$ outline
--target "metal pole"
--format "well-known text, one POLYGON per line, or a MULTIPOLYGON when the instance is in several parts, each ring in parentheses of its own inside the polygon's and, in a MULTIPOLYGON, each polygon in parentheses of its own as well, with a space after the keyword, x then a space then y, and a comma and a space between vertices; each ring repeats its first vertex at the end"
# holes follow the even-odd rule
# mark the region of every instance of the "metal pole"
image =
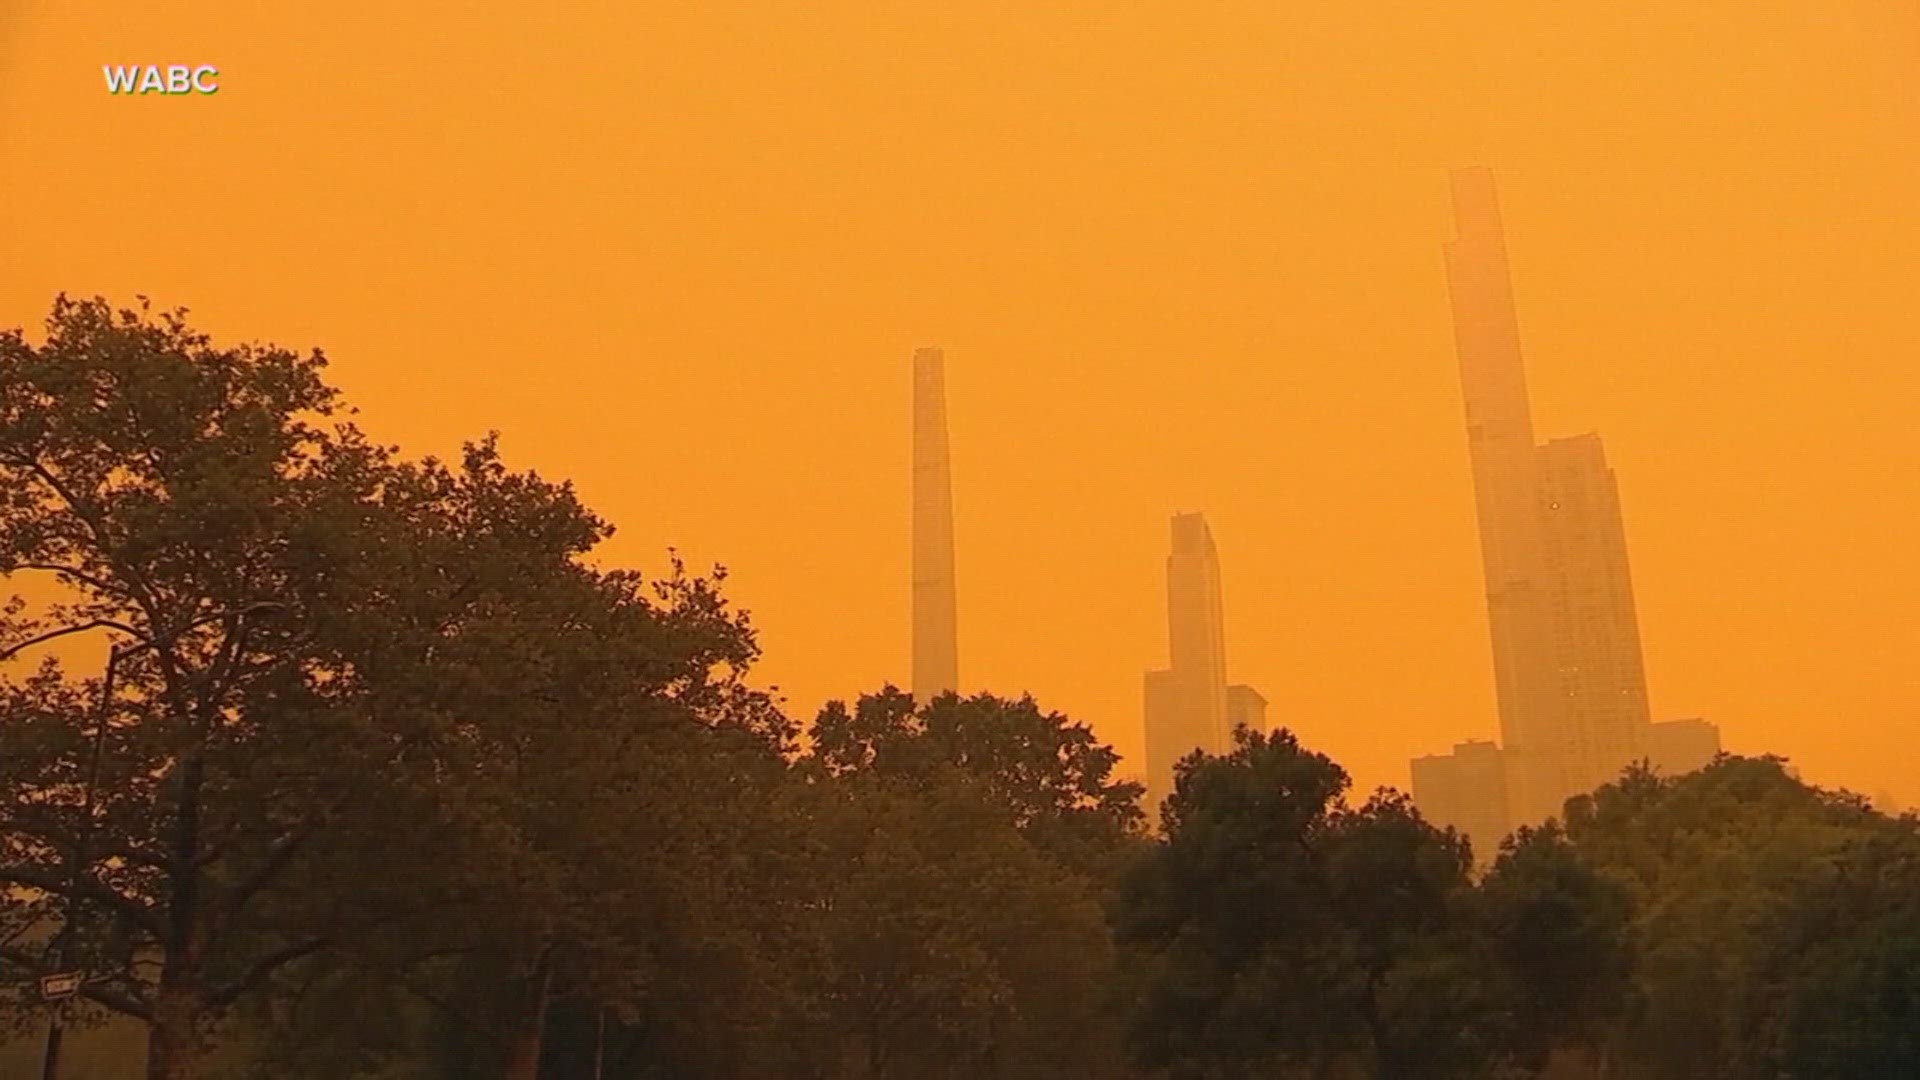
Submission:
POLYGON ((63 1029, 57 1014, 50 1021, 43 1064, 42 1080, 57 1080, 59 1059, 63 1038, 63 1029))
MULTIPOLYGON (((96 712, 94 735, 87 778, 83 793, 82 820, 70 858, 69 889, 63 909, 65 921, 53 940, 54 967, 64 966, 66 940, 75 928, 78 916, 77 904, 74 895, 87 862, 87 852, 94 826, 94 794, 102 761, 105 738, 109 724, 116 668, 122 654, 119 644, 111 646, 96 712)), ((57 1080, 59 1063, 64 1033, 57 1007, 50 1019, 43 1060, 42 1080, 57 1080)))
POLYGON ((605 1011, 605 1006, 599 1006, 596 1011, 596 1040, 593 1071, 593 1080, 602 1080, 604 1059, 605 1011))

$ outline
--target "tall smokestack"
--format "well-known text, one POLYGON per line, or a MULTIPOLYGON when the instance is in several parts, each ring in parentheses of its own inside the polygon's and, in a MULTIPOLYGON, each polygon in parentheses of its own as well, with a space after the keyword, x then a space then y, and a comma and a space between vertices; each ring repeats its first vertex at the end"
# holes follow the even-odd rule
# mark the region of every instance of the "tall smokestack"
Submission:
POLYGON ((952 499, 945 397, 944 354, 939 348, 916 349, 913 360, 914 400, 912 563, 912 694, 922 704, 944 692, 958 690, 956 590, 952 499))

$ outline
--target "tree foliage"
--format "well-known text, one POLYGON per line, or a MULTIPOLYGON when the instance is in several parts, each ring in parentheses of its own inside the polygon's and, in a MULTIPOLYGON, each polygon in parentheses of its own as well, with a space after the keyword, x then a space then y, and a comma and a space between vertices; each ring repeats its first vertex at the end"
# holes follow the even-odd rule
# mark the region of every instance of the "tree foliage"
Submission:
MULTIPOLYGON (((608 930, 638 910, 712 908, 706 859, 631 859, 632 831, 673 850, 692 852, 691 836, 727 818, 698 812, 700 798, 750 776, 777 776, 790 730, 770 701, 742 680, 757 650, 745 618, 729 610, 712 582, 676 572, 658 584, 589 568, 582 557, 611 530, 561 485, 507 469, 491 440, 469 446, 459 463, 403 461, 349 424, 321 375, 325 360, 270 347, 216 348, 175 313, 159 315, 61 299, 37 348, 15 333, 0 340, 0 572, 57 578, 62 598, 38 611, 14 603, 0 626, 9 653, 87 632, 113 637, 112 682, 70 675, 55 658, 0 690, 0 880, 10 885, 10 929, 62 925, 60 963, 88 971, 87 1002, 149 1021, 149 1076, 192 1076, 209 1026, 247 997, 279 988, 310 958, 372 966, 403 982, 412 965, 463 951, 507 956, 525 987, 519 1070, 530 1076, 541 1020, 558 978, 623 1001, 662 979, 644 942, 608 930)), ((16 939, 0 950, 17 980, 43 971, 51 958, 16 939)))
POLYGON ((1113 873, 1140 838, 1139 786, 1110 776, 1119 758, 1085 726, 1040 708, 1033 700, 945 694, 917 708, 909 695, 889 686, 854 703, 828 702, 809 731, 810 750, 799 764, 825 809, 816 829, 822 862, 821 927, 833 976, 823 992, 833 1028, 854 1037, 837 1061, 848 1076, 1105 1076, 1120 1069, 1112 998, 1113 962, 1101 904, 1113 873))
POLYGON ((1008 699, 986 694, 964 697, 948 692, 919 707, 906 692, 888 685, 877 693, 861 696, 852 707, 835 700, 823 706, 811 730, 811 763, 835 777, 865 771, 907 778, 930 777, 949 772, 974 782, 1022 835, 1077 871, 1098 876, 1114 871, 1114 859, 1142 834, 1144 816, 1140 807, 1143 785, 1114 777, 1120 758, 1110 746, 1097 740, 1090 727, 1056 712, 1043 711, 1031 697, 1008 699))
POLYGON ((1634 1075, 1654 1078, 1711 1075, 1735 1078, 1901 1075, 1920 1067, 1909 1021, 1920 998, 1920 960, 1913 947, 1920 928, 1910 889, 1920 854, 1913 823, 1886 819, 1859 797, 1802 784, 1779 759, 1724 757, 1703 771, 1673 780, 1638 771, 1569 805, 1568 837, 1585 861, 1629 887, 1635 902, 1629 929, 1632 1007, 1612 1038, 1615 1057, 1634 1075))
POLYGON ((1346 1075, 1413 1076, 1468 1075, 1477 1062, 1470 1024, 1451 1003, 1463 997, 1453 985, 1471 974, 1457 952, 1466 945, 1468 858, 1464 841, 1424 824, 1403 796, 1383 791, 1356 809, 1341 802, 1350 782, 1344 770, 1282 730, 1271 735, 1241 731, 1233 752, 1217 758, 1195 753, 1177 767, 1173 793, 1165 804, 1166 838, 1127 882, 1117 930, 1134 989, 1133 1038, 1143 1065, 1171 1078, 1346 1075))

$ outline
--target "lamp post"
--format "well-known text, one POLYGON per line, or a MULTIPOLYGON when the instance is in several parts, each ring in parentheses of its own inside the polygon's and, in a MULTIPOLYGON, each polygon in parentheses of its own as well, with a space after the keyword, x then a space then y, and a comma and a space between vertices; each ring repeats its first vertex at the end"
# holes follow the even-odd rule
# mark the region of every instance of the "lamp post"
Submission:
MULTIPOLYGON (((66 940, 74 933, 78 916, 78 906, 75 896, 81 875, 88 863, 87 850, 91 841, 94 823, 94 795, 102 762, 105 738, 110 723, 112 698, 117 665, 123 656, 146 646, 123 650, 118 643, 111 645, 96 709, 95 722, 87 777, 83 791, 82 820, 70 855, 69 888, 64 907, 64 923, 52 941, 55 969, 64 964, 66 940)), ((64 1026, 57 1011, 51 1016, 43 1059, 42 1080, 56 1080, 64 1032, 64 1026)))
MULTIPOLYGON (((81 876, 89 864, 88 853, 95 827, 95 794, 104 753, 104 744, 111 720, 111 707, 118 664, 124 657, 151 647, 151 641, 128 647, 111 644, 98 699, 87 776, 83 790, 82 819, 70 857, 69 888, 64 907, 64 924, 53 940, 55 967, 62 966, 65 954, 65 944, 75 931, 78 919, 77 891, 81 876)), ((42 1080, 57 1080, 64 1027, 57 1012, 51 1018, 43 1061, 42 1080)))
POLYGON ((592 1080, 602 1080, 604 1062, 606 1010, 604 1005, 596 1006, 596 1033, 592 1080))

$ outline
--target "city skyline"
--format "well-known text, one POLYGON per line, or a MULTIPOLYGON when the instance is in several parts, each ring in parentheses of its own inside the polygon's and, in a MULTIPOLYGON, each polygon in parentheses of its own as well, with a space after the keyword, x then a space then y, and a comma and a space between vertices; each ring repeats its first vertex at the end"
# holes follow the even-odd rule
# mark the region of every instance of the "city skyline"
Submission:
POLYGON ((1408 1080, 1920 1077, 1920 618, 1920 139, 1920 3, 1468 0, 1436 5, 799 3, 304 5, 0 2, 0 471, 0 807, 0 1077, 498 1077, 502 1080, 1082 1080, 1408 1080), (219 76, 126 92, 127 72, 219 76))
POLYGON ((349 4, 318 16, 268 8, 12 6, 0 20, 1 226, 15 255, 0 267, 0 322, 35 327, 55 292, 184 305, 216 339, 324 347, 369 436, 447 458, 496 427, 509 458, 566 477, 621 530, 596 558, 659 573, 672 546, 694 567, 723 563, 762 636, 757 678, 781 688, 793 715, 884 681, 911 685, 908 357, 932 342, 948 350, 965 685, 1031 693, 1141 758, 1140 676, 1164 644, 1165 515, 1203 508, 1228 564, 1227 665, 1270 698, 1269 713, 1354 770, 1356 788, 1407 784, 1409 754, 1500 735, 1444 266, 1450 164, 1496 167, 1540 433, 1602 432, 1622 489, 1647 678, 1660 715, 1711 718, 1733 751, 1785 753, 1811 778, 1920 802, 1907 753, 1915 702, 1916 521, 1898 495, 1920 486, 1912 440, 1920 155, 1911 138, 1915 13, 1883 6, 1656 5, 1564 11, 1486 0, 1395 13, 1336 7, 1289 14, 1236 0, 1201 12, 1146 4, 1091 20, 1050 8, 1012 20, 914 7, 878 20, 842 4, 739 13, 575 8, 540 15, 483 2, 457 23, 349 4), (162 55, 206 58, 223 71, 221 94, 160 102, 107 95, 99 64, 162 55))
MULTIPOLYGON (((1443 246, 1472 476, 1501 743, 1469 738, 1447 754, 1411 757, 1407 789, 1433 821, 1462 829, 1486 859, 1510 829, 1559 816, 1565 800, 1609 782, 1634 761, 1679 774, 1703 766, 1722 748, 1718 726, 1698 718, 1653 724, 1618 487, 1597 432, 1537 440, 1497 185, 1491 168, 1470 165, 1449 171, 1455 233, 1443 246)), ((1168 665, 1145 673, 1142 697, 1143 754, 1124 770, 1143 779, 1149 820, 1172 789, 1175 763, 1197 749, 1216 756, 1230 751, 1236 726, 1265 730, 1266 698, 1249 685, 1229 685, 1219 551, 1203 512, 1174 513, 1165 570, 1168 665)), ((927 346, 914 353, 912 694, 920 702, 957 687, 955 554, 943 352, 927 346)))

